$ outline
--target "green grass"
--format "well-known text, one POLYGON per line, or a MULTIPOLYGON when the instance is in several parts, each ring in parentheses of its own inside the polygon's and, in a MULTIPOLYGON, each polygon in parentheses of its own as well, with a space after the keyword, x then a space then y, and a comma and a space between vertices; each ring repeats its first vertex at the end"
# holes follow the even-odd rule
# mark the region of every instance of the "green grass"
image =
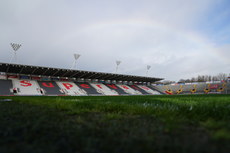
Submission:
POLYGON ((195 152, 210 153, 225 153, 230 152, 230 95, 176 95, 174 96, 118 96, 78 97, 0 97, 0 99, 12 99, 12 101, 4 102, 0 101, 0 153, 8 153, 13 152, 22 153, 26 152, 31 153, 63 153, 78 153, 82 152, 93 153, 157 153, 178 152, 191 153, 195 152))

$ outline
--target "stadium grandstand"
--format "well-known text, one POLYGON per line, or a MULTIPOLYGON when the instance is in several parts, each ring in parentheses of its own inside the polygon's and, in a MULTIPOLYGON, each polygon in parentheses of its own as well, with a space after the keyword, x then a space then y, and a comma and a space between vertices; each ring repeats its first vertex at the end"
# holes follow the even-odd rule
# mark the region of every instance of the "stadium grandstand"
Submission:
POLYGON ((44 95, 58 95, 62 96, 67 95, 75 96, 98 95, 157 95, 162 93, 159 92, 150 85, 153 83, 162 80, 162 78, 158 78, 138 76, 118 74, 97 72, 76 70, 70 69, 65 69, 46 67, 16 64, 4 63, 0 63, 0 95, 37 95, 35 96, 44 95))
POLYGON ((218 81, 214 82, 199 82, 189 83, 179 84, 181 83, 166 85, 162 85, 154 86, 155 89, 160 92, 163 93, 170 95, 175 94, 230 94, 230 85, 229 81, 218 81))
POLYGON ((154 84, 155 82, 163 80, 162 78, 149 77, 108 73, 76 70, 72 69, 66 69, 47 67, 36 66, 16 64, 4 63, 0 63, 0 96, 27 95, 42 96, 42 95, 65 96, 65 95, 74 96, 102 95, 153 95, 166 94, 170 95, 177 94, 230 94, 230 86, 229 81, 209 82, 186 83, 182 84, 158 85, 154 84))

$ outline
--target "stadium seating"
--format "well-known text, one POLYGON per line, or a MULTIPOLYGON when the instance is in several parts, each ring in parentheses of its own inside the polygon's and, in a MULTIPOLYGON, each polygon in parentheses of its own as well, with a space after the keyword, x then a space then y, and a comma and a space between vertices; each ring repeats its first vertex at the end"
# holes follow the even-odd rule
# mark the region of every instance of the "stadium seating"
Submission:
POLYGON ((117 91, 116 93, 116 91, 109 88, 103 84, 99 83, 91 83, 91 84, 97 91, 98 92, 104 95, 119 95, 117 91))
POLYGON ((159 92, 148 87, 143 85, 138 85, 138 87, 142 89, 148 93, 154 95, 160 95, 160 93, 159 92))
POLYGON ((0 80, 6 80, 7 78, 7 76, 3 74, 0 73, 0 80))
POLYGON ((55 95, 53 96, 60 95, 80 96, 89 95, 145 95, 174 94, 221 94, 219 93, 226 94, 230 94, 230 83, 223 82, 221 83, 208 83, 208 84, 204 82, 193 84, 192 83, 188 84, 180 85, 182 84, 176 84, 164 86, 157 86, 135 85, 109 84, 95 83, 82 82, 60 81, 45 81, 24 79, 20 80, 17 76, 13 76, 7 79, 3 78, 0 79, 0 95, 55 95))
POLYGON ((12 92, 13 86, 12 81, 10 80, 0 80, 0 95, 3 95, 1 96, 6 95, 4 96, 9 95, 13 95, 13 90, 12 92))
POLYGON ((75 82, 75 83, 78 87, 82 89, 88 93, 88 95, 103 95, 99 92, 93 87, 88 83, 86 82, 75 82))
POLYGON ((225 90, 227 89, 227 84, 225 83, 209 83, 201 82, 199 83, 193 83, 181 85, 179 84, 173 85, 161 86, 157 86, 153 87, 155 88, 159 91, 164 92, 168 94, 170 94, 166 92, 170 90, 173 94, 218 94, 225 93, 223 94, 229 93, 225 90), (180 91, 178 90, 182 90, 180 91), (179 91, 179 93, 177 92, 179 91))
POLYGON ((57 82, 51 81, 38 81, 38 83, 42 92, 44 93, 42 94, 49 95, 65 95, 64 91, 62 91, 60 87, 55 83, 57 82))
POLYGON ((141 95, 143 94, 139 91, 135 90, 127 85, 116 85, 127 93, 133 95, 141 95))
POLYGON ((183 92, 180 94, 192 94, 196 93, 197 89, 197 85, 195 84, 191 84, 189 85, 183 85, 183 92))
POLYGON ((103 84, 105 85, 112 90, 114 90, 120 95, 128 95, 128 93, 123 90, 116 85, 114 84, 103 84))
POLYGON ((40 88, 36 81, 32 80, 26 80, 12 79, 13 87, 13 91, 14 91, 16 95, 42 95, 41 90, 40 92, 40 88))
POLYGON ((139 91, 141 94, 146 95, 150 94, 143 89, 136 85, 127 85, 130 87, 137 91, 139 91))
POLYGON ((167 85, 167 86, 160 85, 162 86, 152 86, 148 87, 150 88, 157 91, 162 94, 171 94, 169 95, 173 94, 173 91, 169 88, 172 87, 167 85))
POLYGON ((64 81, 66 82, 60 81, 56 81, 57 84, 66 95, 73 95, 71 96, 78 95, 87 95, 87 92, 84 90, 78 87, 75 83, 71 82, 64 81))

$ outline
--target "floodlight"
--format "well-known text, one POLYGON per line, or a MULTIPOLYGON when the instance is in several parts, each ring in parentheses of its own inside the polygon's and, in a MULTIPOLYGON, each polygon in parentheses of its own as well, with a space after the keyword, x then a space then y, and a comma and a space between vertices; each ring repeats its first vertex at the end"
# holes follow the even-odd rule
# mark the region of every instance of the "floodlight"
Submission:
POLYGON ((148 72, 151 67, 152 66, 148 65, 147 66, 146 76, 148 76, 148 72))
POLYGON ((72 69, 76 69, 76 65, 77 61, 81 55, 80 54, 76 54, 75 52, 74 56, 74 60, 75 59, 71 68, 72 69))
POLYGON ((121 63, 121 61, 116 61, 116 74, 118 70, 118 67, 121 63))
POLYGON ((80 54, 76 54, 75 52, 74 57, 76 61, 81 55, 80 54))
POLYGON ((17 62, 18 64, 17 53, 18 50, 21 46, 21 44, 12 43, 10 44, 13 50, 14 50, 14 54, 12 56, 10 60, 10 64, 14 58, 16 64, 17 62))

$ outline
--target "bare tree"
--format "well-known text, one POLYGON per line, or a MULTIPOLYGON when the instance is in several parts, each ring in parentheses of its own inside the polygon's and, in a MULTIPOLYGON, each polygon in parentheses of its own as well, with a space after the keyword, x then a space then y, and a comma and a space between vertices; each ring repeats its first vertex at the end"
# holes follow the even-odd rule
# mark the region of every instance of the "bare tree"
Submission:
POLYGON ((203 82, 204 80, 204 76, 198 75, 197 80, 199 82, 203 82))
POLYGON ((181 79, 177 82, 180 83, 185 83, 185 80, 183 79, 181 79))
POLYGON ((192 77, 191 80, 191 82, 197 82, 198 80, 198 78, 196 77, 192 77))
POLYGON ((209 75, 208 81, 212 81, 212 77, 213 76, 209 75))
POLYGON ((216 76, 218 80, 219 81, 226 80, 227 76, 228 75, 224 73, 220 73, 216 76))
MULTIPOLYGON (((219 81, 226 80, 228 75, 224 73, 219 73, 219 74, 215 76, 207 75, 198 75, 197 77, 193 77, 190 79, 181 79, 177 82, 179 83, 183 83, 187 82, 185 83, 194 82, 200 82, 215 81, 219 81)), ((230 77, 230 74, 229 75, 230 77)))

